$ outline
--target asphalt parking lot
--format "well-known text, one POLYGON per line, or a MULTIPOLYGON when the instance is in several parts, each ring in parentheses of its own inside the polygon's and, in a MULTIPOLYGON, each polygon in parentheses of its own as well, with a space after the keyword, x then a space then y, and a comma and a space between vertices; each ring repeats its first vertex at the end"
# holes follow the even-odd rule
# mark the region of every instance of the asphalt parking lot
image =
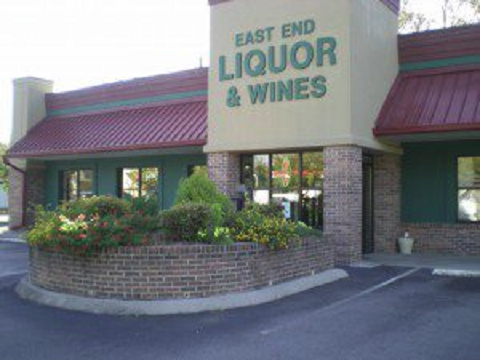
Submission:
POLYGON ((121 317, 94 315, 49 308, 19 299, 13 288, 26 272, 27 249, 24 244, 0 243, 0 360, 44 360, 103 359, 107 360, 194 359, 222 360, 247 359, 294 359, 363 360, 387 359, 478 360, 480 348, 480 278, 433 277, 430 270, 393 267, 378 267, 371 269, 349 268, 350 278, 269 304, 230 311, 181 316, 139 317, 121 317))

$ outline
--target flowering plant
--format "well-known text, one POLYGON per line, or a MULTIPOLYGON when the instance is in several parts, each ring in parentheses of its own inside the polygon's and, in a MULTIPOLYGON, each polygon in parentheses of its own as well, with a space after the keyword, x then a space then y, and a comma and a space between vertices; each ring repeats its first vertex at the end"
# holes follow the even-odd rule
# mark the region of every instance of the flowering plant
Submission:
POLYGON ((41 207, 37 207, 35 226, 27 233, 27 239, 30 245, 43 246, 72 253, 91 253, 106 248, 141 244, 149 241, 149 234, 158 229, 158 211, 153 210, 152 204, 148 203, 146 212, 135 200, 123 200, 106 197, 98 197, 89 199, 82 199, 72 203, 62 205, 56 211, 46 211, 41 207))
POLYGON ((236 214, 233 219, 231 227, 234 239, 238 242, 255 242, 267 246, 272 249, 284 249, 288 248, 289 241, 293 240, 298 238, 296 231, 296 227, 294 223, 280 216, 275 212, 270 212, 268 209, 258 205, 250 206, 236 214))

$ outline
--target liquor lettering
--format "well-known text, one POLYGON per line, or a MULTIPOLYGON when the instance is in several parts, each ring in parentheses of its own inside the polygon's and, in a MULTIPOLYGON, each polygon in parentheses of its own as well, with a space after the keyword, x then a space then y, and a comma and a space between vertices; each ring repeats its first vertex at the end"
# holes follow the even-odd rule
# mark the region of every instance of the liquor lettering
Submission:
MULTIPOLYGON (((334 66, 338 63, 337 52, 337 40, 333 37, 319 37, 312 41, 300 40, 289 45, 285 44, 276 46, 270 45, 265 49, 255 48, 244 52, 240 51, 229 57, 223 55, 218 58, 219 82, 233 82, 238 79, 259 78, 266 76, 282 74, 288 69, 292 69, 302 71, 313 67, 320 68, 327 66, 334 66)), ((322 74, 310 77, 304 76, 285 80, 271 81, 247 85, 246 90, 247 97, 252 105, 265 103, 266 101, 275 102, 298 100, 313 98, 323 98, 327 93, 327 80, 322 74)), ((234 38, 235 47, 240 48, 249 45, 257 45, 271 42, 275 37, 275 27, 267 27, 262 29, 236 34, 234 38)), ((283 39, 310 35, 315 31, 316 26, 314 20, 306 20, 300 22, 284 24, 280 29, 280 34, 283 39)), ((230 94, 233 90, 240 92, 235 85, 231 84, 229 88, 230 94)), ((239 102, 234 106, 240 106, 239 102)))

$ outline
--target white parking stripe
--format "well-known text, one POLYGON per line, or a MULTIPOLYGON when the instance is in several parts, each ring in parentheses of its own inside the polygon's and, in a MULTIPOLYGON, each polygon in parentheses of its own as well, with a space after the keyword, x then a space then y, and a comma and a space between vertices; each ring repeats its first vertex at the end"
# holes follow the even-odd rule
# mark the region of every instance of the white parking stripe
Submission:
MULTIPOLYGON (((376 291, 394 283, 400 280, 409 276, 414 273, 422 269, 420 268, 415 268, 407 271, 401 274, 381 283, 342 300, 335 302, 327 306, 315 311, 309 313, 309 317, 315 314, 319 314, 325 311, 333 309, 362 297, 370 294, 376 291)), ((282 330, 288 326, 290 326, 300 321, 302 321, 299 318, 287 324, 284 324, 274 327, 260 331, 261 335, 268 335, 282 330)))

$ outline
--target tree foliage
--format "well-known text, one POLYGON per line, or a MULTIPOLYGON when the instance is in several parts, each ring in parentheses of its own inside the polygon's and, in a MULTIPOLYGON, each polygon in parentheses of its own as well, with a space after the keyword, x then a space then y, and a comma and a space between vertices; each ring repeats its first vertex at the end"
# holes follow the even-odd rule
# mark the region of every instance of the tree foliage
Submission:
POLYGON ((424 14, 413 11, 411 7, 411 0, 401 0, 401 11, 399 17, 399 28, 400 32, 417 32, 427 30, 432 26, 432 20, 427 18, 424 14))
POLYGON ((435 0, 441 9, 442 16, 441 20, 436 20, 427 14, 421 13, 414 10, 412 4, 416 1, 421 0, 401 0, 401 10, 399 18, 399 28, 400 32, 405 33, 424 31, 434 28, 445 28, 455 26, 459 26, 480 22, 480 0, 435 0))
POLYGON ((0 143, 0 189, 7 191, 9 186, 8 175, 8 169, 6 165, 5 165, 3 161, 3 156, 6 154, 7 148, 6 144, 0 143))

